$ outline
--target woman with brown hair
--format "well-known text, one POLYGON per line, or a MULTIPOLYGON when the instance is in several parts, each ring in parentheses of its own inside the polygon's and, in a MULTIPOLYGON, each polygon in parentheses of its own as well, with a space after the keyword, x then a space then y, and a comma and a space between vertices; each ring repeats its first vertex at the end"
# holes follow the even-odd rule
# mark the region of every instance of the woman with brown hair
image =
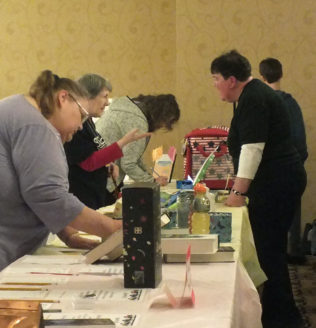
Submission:
MULTIPOLYGON (((101 117, 96 123, 96 129, 108 145, 119 139, 132 129, 136 128, 143 132, 154 132, 160 129, 172 130, 174 124, 179 120, 180 112, 176 99, 173 94, 163 94, 159 95, 140 95, 134 98, 126 97, 122 97, 115 99, 101 117)), ((149 137, 142 139, 127 145, 123 148, 124 157, 115 162, 120 168, 117 184, 121 184, 126 174, 135 181, 146 182, 155 182, 161 185, 166 185, 168 182, 166 177, 159 177, 155 179, 147 170, 142 160, 142 156, 146 148, 149 141, 149 137)), ((113 184, 108 183, 107 189, 111 192, 116 188, 113 184)))

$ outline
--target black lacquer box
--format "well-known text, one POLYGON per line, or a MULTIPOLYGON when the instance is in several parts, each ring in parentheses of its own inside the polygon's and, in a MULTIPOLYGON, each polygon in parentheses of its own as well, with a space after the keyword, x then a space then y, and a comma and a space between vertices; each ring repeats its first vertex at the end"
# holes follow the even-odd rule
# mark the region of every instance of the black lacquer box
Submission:
POLYGON ((123 238, 124 248, 123 252, 124 258, 124 288, 154 288, 158 286, 161 281, 162 275, 161 231, 160 188, 156 183, 135 183, 122 187, 123 209, 123 238))

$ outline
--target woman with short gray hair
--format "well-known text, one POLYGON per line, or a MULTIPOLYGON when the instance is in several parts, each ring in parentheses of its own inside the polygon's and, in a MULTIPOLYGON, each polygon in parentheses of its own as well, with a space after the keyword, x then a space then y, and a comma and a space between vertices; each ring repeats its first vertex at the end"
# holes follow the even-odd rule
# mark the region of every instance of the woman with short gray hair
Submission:
POLYGON ((89 118, 83 125, 83 129, 75 134, 72 140, 64 146, 67 158, 69 169, 69 179, 70 191, 80 199, 85 204, 93 209, 97 209, 113 203, 116 197, 107 191, 108 168, 106 165, 123 156, 122 147, 131 142, 149 135, 147 134, 138 134, 138 130, 135 129, 129 132, 121 138, 110 145, 106 145, 103 139, 96 130, 92 117, 100 117, 103 113, 104 109, 109 103, 108 95, 112 90, 112 84, 105 78, 96 74, 84 74, 77 82, 88 92, 89 106, 88 104, 89 118))

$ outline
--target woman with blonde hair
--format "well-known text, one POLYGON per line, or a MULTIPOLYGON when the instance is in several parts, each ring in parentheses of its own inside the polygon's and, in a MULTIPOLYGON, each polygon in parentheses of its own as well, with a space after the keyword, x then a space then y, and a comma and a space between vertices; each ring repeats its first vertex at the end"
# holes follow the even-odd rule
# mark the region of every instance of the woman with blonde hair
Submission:
POLYGON ((81 128, 83 123, 89 116, 86 106, 88 106, 88 99, 86 91, 75 82, 69 79, 59 77, 47 69, 41 73, 31 87, 28 95, 17 94, 0 101, 0 180, 4 191, 0 195, 0 270, 27 253, 31 253, 46 242, 49 232, 57 234, 68 244, 73 245, 81 241, 75 233, 79 230, 102 237, 106 237, 121 228, 121 221, 111 219, 87 207, 73 195, 69 193, 68 174, 68 168, 64 151, 63 143, 71 140, 72 136, 81 128))

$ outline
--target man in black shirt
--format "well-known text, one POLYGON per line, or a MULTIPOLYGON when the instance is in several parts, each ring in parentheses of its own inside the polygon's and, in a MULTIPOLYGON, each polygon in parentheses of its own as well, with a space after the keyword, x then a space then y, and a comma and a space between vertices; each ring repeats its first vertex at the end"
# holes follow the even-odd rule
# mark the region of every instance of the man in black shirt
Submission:
POLYGON ((297 328, 302 326, 302 318, 294 302, 286 259, 287 235, 296 207, 306 186, 306 174, 298 153, 291 141, 291 134, 289 121, 285 106, 281 98, 268 86, 251 76, 251 67, 249 61, 237 51, 233 50, 214 59, 211 65, 211 71, 214 81, 214 85, 218 89, 221 99, 228 102, 237 103, 231 123, 228 140, 229 151, 233 158, 236 176, 232 190, 226 202, 230 206, 245 206, 245 195, 249 198, 248 211, 260 264, 268 279, 264 284, 262 296, 262 322, 264 328, 297 328))
MULTIPOLYGON (((279 60, 272 58, 266 58, 259 63, 259 70, 263 80, 263 81, 279 94, 284 101, 289 115, 292 141, 299 153, 302 161, 304 163, 308 156, 306 138, 305 127, 301 108, 291 94, 281 91, 281 79, 283 75, 282 65, 279 60)), ((306 261, 302 248, 301 237, 301 202, 300 202, 295 212, 293 221, 289 233, 289 253, 287 258, 289 263, 302 264, 306 261)))

